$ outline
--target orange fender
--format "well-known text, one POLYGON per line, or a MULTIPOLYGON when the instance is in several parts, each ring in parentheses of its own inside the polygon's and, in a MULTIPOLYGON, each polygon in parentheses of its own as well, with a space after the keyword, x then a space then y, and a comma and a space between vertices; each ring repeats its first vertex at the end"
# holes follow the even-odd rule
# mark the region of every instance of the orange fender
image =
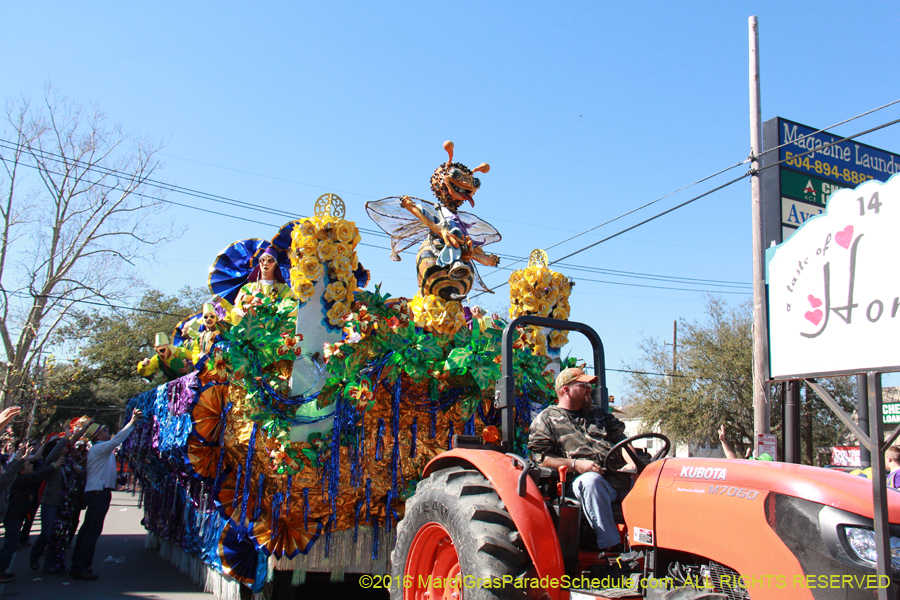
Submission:
MULTIPOLYGON (((468 449, 453 449, 436 457, 429 462, 424 471, 425 477, 442 468, 467 465, 475 468, 491 482, 513 520, 536 570, 536 577, 560 581, 565 573, 563 559, 554 524, 544 500, 534 481, 528 476, 525 497, 520 497, 517 492, 518 480, 522 470, 513 466, 513 460, 500 452, 468 449)), ((546 590, 551 599, 560 599, 562 591, 558 584, 549 586, 546 590)))

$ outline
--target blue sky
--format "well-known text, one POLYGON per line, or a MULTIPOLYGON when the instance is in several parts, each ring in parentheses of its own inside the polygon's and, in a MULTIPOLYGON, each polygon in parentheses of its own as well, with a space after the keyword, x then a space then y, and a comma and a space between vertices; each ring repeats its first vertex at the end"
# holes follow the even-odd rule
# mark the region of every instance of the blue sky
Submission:
MULTIPOLYGON (((505 238, 488 249, 505 257, 526 256, 533 248, 545 248, 744 159, 749 154, 748 16, 759 17, 763 120, 778 116, 822 128, 900 97, 894 49, 900 18, 897 2, 272 2, 38 3, 5 3, 0 35, 4 59, 0 66, 3 96, 38 96, 48 81, 75 101, 97 104, 128 130, 165 144, 159 178, 180 186, 308 216, 318 195, 334 191, 346 201, 349 217, 365 229, 376 230, 362 208, 367 200, 404 194, 430 199, 429 176, 447 158, 440 145, 448 138, 456 143, 456 159, 472 167, 489 162, 473 212, 495 225, 505 238)), ((556 268, 576 279, 571 318, 594 325, 606 344, 607 367, 616 368, 638 356, 637 345, 645 335, 670 339, 674 318, 701 319, 705 292, 736 291, 709 281, 751 283, 750 183, 748 179, 567 260, 567 264, 705 281, 698 286, 556 268), (693 292, 622 285, 697 288, 693 292)), ((270 238, 287 219, 171 193, 168 198, 200 209, 172 208, 168 215, 188 228, 185 237, 161 250, 158 262, 142 267, 147 284, 172 292, 186 284, 202 285, 216 252, 239 238, 270 238)), ((740 168, 550 250, 551 259, 559 258, 741 174, 740 168)), ((386 292, 411 297, 416 289, 413 257, 392 264, 386 249, 366 247, 359 257, 386 292)), ((900 108, 894 107, 831 130, 846 136, 899 117, 900 108)), ((900 152, 897 126, 861 138, 864 143, 900 152)), ((508 305, 507 288, 477 301, 490 309, 508 305)), ((489 286, 505 281, 509 271, 481 270, 489 286)), ((621 373, 609 372, 610 392, 623 397, 621 373)), ((386 238, 366 233, 362 242, 386 248, 386 238)), ((721 294, 732 304, 749 297, 747 293, 721 294)), ((586 346, 575 344, 574 354, 588 357, 586 346)))

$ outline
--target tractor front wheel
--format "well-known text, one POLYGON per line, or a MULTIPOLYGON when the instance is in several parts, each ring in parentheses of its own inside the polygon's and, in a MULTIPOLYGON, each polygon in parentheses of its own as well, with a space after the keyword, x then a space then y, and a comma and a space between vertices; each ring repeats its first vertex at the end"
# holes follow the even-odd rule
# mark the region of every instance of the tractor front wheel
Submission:
POLYGON ((514 522, 490 482, 478 471, 461 467, 452 467, 436 471, 418 484, 416 492, 406 503, 405 515, 397 528, 397 540, 391 556, 393 584, 391 594, 393 600, 491 600, 524 598, 526 590, 514 587, 516 580, 524 576, 530 565, 530 558, 524 548, 514 522))

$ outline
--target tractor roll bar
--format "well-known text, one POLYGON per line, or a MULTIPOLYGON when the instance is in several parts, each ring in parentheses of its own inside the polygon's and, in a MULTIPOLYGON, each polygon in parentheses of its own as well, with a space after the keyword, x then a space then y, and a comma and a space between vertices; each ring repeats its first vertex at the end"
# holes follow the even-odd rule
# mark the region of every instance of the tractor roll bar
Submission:
POLYGON ((548 328, 580 332, 587 337, 593 348, 594 367, 599 383, 592 392, 593 403, 602 407, 607 412, 609 408, 608 391, 606 384, 605 359, 602 341, 596 332, 586 324, 543 317, 526 315, 518 317, 508 324, 502 335, 502 365, 501 379, 497 382, 495 396, 495 406, 501 410, 503 452, 513 452, 513 433, 515 425, 515 381, 513 375, 513 343, 517 327, 525 325, 535 325, 548 328))

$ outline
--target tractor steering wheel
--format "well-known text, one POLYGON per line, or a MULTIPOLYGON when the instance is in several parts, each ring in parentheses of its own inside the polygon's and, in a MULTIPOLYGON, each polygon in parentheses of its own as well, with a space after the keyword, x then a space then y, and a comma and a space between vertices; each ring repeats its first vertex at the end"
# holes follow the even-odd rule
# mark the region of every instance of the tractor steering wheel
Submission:
POLYGON ((663 456, 668 453, 671 445, 669 438, 664 435, 651 432, 649 432, 628 437, 615 444, 609 451, 605 457, 602 466, 603 471, 608 471, 609 457, 619 450, 624 448, 625 451, 634 462, 636 466, 637 474, 641 473, 649 463, 644 463, 631 448, 629 444, 637 440, 649 438, 654 438, 661 439, 664 443, 663 447, 652 456, 649 462, 653 462, 660 459, 663 456))

